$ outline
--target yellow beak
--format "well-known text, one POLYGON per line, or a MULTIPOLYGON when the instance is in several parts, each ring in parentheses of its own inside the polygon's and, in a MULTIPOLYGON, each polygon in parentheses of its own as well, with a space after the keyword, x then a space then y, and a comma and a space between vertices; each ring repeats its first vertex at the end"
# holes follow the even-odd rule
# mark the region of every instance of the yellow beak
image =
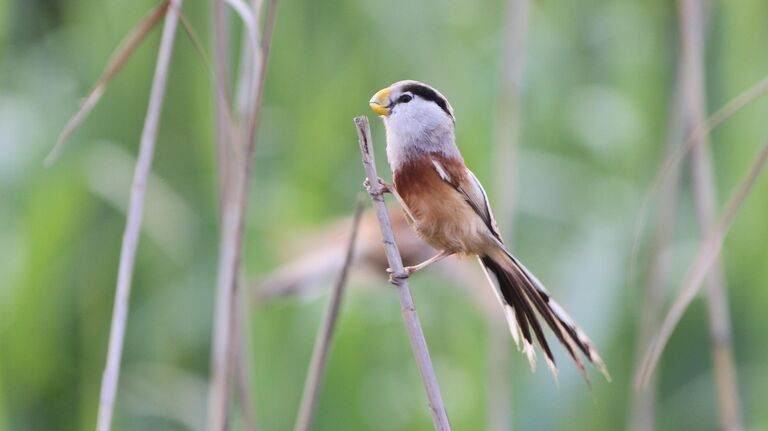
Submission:
POLYGON ((389 103, 389 95, 391 91, 390 88, 386 88, 379 91, 373 95, 369 102, 369 105, 373 111, 377 114, 381 116, 385 116, 389 115, 390 111, 388 107, 389 103))

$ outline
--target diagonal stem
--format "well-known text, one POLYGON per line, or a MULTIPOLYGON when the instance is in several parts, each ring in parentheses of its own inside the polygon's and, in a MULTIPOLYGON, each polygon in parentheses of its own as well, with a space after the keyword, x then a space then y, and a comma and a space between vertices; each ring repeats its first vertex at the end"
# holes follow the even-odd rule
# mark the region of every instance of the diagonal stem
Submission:
POLYGON ((139 153, 134 175, 125 230, 123 238, 114 306, 106 366, 102 380, 97 426, 97 431, 109 431, 111 427, 119 375, 128 311, 131 284, 142 219, 147 181, 149 175, 165 93, 168 72, 182 0, 172 0, 166 15, 150 97, 140 144, 139 153))
POLYGON ((709 230, 699 248, 694 263, 690 266, 679 293, 666 315, 657 334, 646 351, 641 365, 636 374, 635 385, 641 389, 646 386, 673 331, 679 322, 683 314, 695 297, 717 259, 722 248, 725 237, 741 206, 752 190, 758 178, 768 163, 768 142, 766 142, 754 161, 745 177, 740 183, 738 188, 732 194, 717 224, 709 230))
POLYGON ((356 241, 363 208, 362 199, 358 198, 352 225, 352 230, 347 245, 345 259, 331 293, 325 319, 322 326, 318 331, 305 385, 294 431, 309 431, 312 425, 319 392, 325 370, 325 366, 338 319, 341 302, 344 294, 348 273, 353 261, 356 241))
MULTIPOLYGON (((664 288, 668 282, 666 251, 673 241, 680 184, 680 170, 678 165, 674 165, 674 172, 670 172, 670 181, 663 184, 660 193, 657 215, 649 251, 650 264, 642 295, 642 304, 638 321, 635 359, 637 368, 642 362, 644 349, 649 343, 661 317, 664 293, 664 288)), ((628 421, 628 429, 632 431, 651 431, 655 430, 657 394, 657 382, 654 377, 643 390, 634 392, 631 397, 631 409, 628 421)), ((682 141, 685 127, 681 100, 683 77, 679 70, 676 79, 667 129, 665 159, 669 158, 678 148, 678 143, 682 141)))
POLYGON ((424 335, 407 281, 408 276, 405 272, 399 250, 396 244, 386 206, 383 197, 383 191, 377 180, 379 178, 376 171, 368 120, 364 115, 354 119, 356 125, 363 163, 368 180, 371 186, 369 190, 377 216, 384 244, 385 252, 390 267, 393 271, 392 283, 397 287, 404 321, 414 355, 427 395, 429 406, 435 429, 439 431, 446 431, 451 429, 429 353, 424 335))

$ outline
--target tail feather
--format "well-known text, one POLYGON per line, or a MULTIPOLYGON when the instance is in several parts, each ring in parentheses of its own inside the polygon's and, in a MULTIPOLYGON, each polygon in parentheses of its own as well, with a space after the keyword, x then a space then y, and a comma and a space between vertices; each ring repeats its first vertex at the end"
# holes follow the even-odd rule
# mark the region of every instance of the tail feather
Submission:
POLYGON ((512 280, 517 275, 506 271, 490 257, 482 257, 481 261, 485 268, 495 275, 499 283, 498 297, 504 307, 512 310, 507 316, 510 327, 517 327, 522 334, 525 343, 523 350, 529 358, 533 370, 535 366, 535 357, 532 353, 533 336, 535 336, 546 356, 548 363, 554 363, 554 357, 543 333, 542 329, 529 300, 524 296, 524 292, 513 289, 504 288, 519 283, 519 280, 512 280))
MULTIPOLYGON (((538 320, 534 311, 535 304, 526 296, 524 292, 519 292, 512 289, 502 289, 502 294, 507 300, 511 299, 514 308, 523 310, 528 323, 532 329, 540 346, 544 352, 547 360, 554 364, 555 360, 545 336, 542 328, 538 320)), ((523 282, 517 274, 507 272, 502 270, 502 274, 506 279, 504 285, 514 285, 523 282)))
POLYGON ((518 277, 518 284, 515 286, 520 286, 524 290, 526 295, 536 308, 547 324, 552 330, 555 335, 577 365, 579 370, 587 382, 589 382, 586 370, 582 362, 570 337, 570 332, 563 328, 553 310, 550 308, 548 295, 536 288, 531 279, 527 277, 518 262, 516 262, 515 269, 519 270, 523 275, 523 277, 518 277))
POLYGON ((612 380, 604 363, 593 344, 586 334, 576 325, 574 321, 562 307, 555 301, 551 297, 542 284, 530 271, 511 254, 505 250, 506 255, 511 259, 516 266, 520 268, 525 275, 548 306, 557 319, 559 323, 569 334, 570 338, 588 359, 594 364, 607 380, 612 380))
POLYGON ((544 336, 542 326, 533 309, 537 311, 575 362, 588 384, 589 380, 584 366, 577 351, 581 351, 589 361, 595 365, 609 381, 610 377, 602 360, 589 339, 564 310, 549 295, 537 278, 512 255, 500 248, 500 252, 490 256, 486 256, 479 258, 486 272, 493 273, 497 281, 494 285, 499 300, 505 308, 512 310, 505 314, 515 339, 518 331, 522 333, 526 348, 532 344, 531 329, 536 337, 551 371, 556 375, 555 359, 544 336))

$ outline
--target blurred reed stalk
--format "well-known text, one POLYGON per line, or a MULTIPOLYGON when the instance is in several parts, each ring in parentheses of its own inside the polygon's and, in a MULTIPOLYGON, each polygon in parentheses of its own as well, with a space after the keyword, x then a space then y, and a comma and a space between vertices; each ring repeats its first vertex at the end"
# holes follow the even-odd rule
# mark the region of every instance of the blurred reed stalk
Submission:
MULTIPOLYGON (((729 309, 722 264, 718 259, 713 265, 706 280, 707 288, 706 292, 716 385, 716 395, 718 400, 721 419, 721 428, 728 431, 743 429, 739 396, 732 344, 729 309)), ((681 62, 680 67, 685 78, 683 82, 683 110, 686 122, 691 130, 698 130, 704 126, 706 106, 704 64, 704 41, 705 29, 703 4, 701 0, 678 0, 681 40, 681 62)), ((712 164, 707 135, 702 135, 694 144, 691 161, 694 196, 700 234, 703 238, 715 223, 716 190, 714 184, 712 164)))
POLYGON ((240 411, 245 431, 257 431, 257 424, 254 397, 251 389, 250 356, 251 349, 249 325, 249 313, 248 292, 242 288, 237 290, 237 296, 233 305, 233 346, 230 350, 231 371, 234 375, 236 393, 238 394, 240 411))
MULTIPOLYGON (((709 230, 679 294, 666 316, 657 334, 650 342, 641 362, 635 370, 635 387, 641 390, 648 384, 658 362, 660 356, 674 328, 697 291, 709 268, 710 261, 715 261, 722 245, 717 242, 723 240, 732 221, 763 169, 762 162, 763 153, 761 152, 755 160, 736 191, 731 195, 718 224, 709 230)), ((640 240, 649 206, 656 194, 661 192, 671 178, 675 178, 679 175, 680 165, 684 158, 697 142, 721 124, 768 92, 768 78, 763 78, 732 99, 713 114, 698 129, 691 131, 683 145, 675 148, 666 155, 661 167, 656 174, 641 204, 636 221, 629 274, 635 274, 633 268, 637 259, 640 240)))
POLYGON ((641 365, 637 371, 635 385, 641 389, 647 384, 655 369, 662 353, 673 331, 679 322, 683 314, 698 293, 710 270, 716 262, 721 251, 725 237, 743 203, 750 193, 768 163, 768 142, 764 142, 763 146, 736 190, 731 195, 718 223, 708 231, 698 250, 694 263, 690 266, 679 293, 665 317, 657 334, 646 352, 641 365))
MULTIPOLYGON (((641 203, 636 219, 632 244, 629 274, 630 284, 635 278, 635 265, 637 261, 641 236, 644 231, 645 223, 653 199, 665 185, 673 172, 678 172, 679 166, 689 152, 696 144, 700 140, 721 124, 746 107, 768 93, 768 76, 754 84, 732 99, 713 114, 697 129, 691 131, 684 143, 667 156, 656 174, 641 203)), ((637 378, 642 380, 641 371, 639 368, 637 378)))
POLYGON ((344 294, 350 267, 354 259, 355 249, 360 222, 363 210, 363 203, 362 198, 358 197, 352 222, 352 228, 346 248, 346 253, 343 264, 331 292, 324 322, 318 331, 307 375, 294 431, 309 431, 313 424, 318 395, 325 371, 330 345, 333 340, 342 299, 344 294))
MULTIPOLYGON (((526 48, 529 8, 529 0, 509 0, 503 24, 502 63, 494 145, 495 172, 496 216, 498 223, 506 233, 506 239, 512 242, 515 206, 515 170, 521 131, 521 113, 523 82, 526 61, 526 48)), ((488 430, 505 431, 512 429, 511 412, 511 347, 509 329, 505 322, 493 316, 488 316, 488 365, 487 380, 488 430)))
MULTIPOLYGON (((242 247, 247 210, 250 180, 253 164, 253 155, 260 118, 264 84, 275 19, 276 0, 270 0, 265 10, 259 1, 248 7, 242 0, 228 0, 227 2, 240 17, 251 42, 247 45, 252 54, 249 58, 253 65, 248 68, 249 72, 241 76, 240 88, 248 88, 242 105, 237 108, 237 124, 228 124, 231 133, 217 132, 220 178, 223 183, 221 190, 221 228, 219 250, 219 269, 217 279, 208 407, 208 429, 214 431, 227 430, 230 399, 230 381, 235 375, 236 357, 238 352, 235 323, 237 295, 240 279, 242 247), (260 25, 263 14, 265 14, 263 33, 260 25)), ((225 40, 228 36, 222 27, 223 20, 215 19, 216 49, 226 48, 225 40)), ((217 113, 227 112, 231 106, 231 97, 216 97, 217 113)), ((228 73, 228 65, 218 64, 228 57, 219 52, 215 56, 217 63, 215 71, 228 73)), ((224 12, 223 0, 213 0, 215 11, 224 12)), ((216 88, 224 88, 218 75, 216 88)), ((246 322, 249 316, 241 316, 246 322)))
POLYGON ((231 19, 223 0, 214 0, 213 5, 212 23, 213 33, 214 71, 215 93, 217 100, 215 104, 216 126, 216 147, 219 202, 219 214, 221 215, 229 171, 227 163, 228 159, 224 153, 225 146, 220 144, 229 140, 232 127, 229 111, 230 90, 231 28, 231 19), (224 99, 219 101, 220 97, 224 99))
MULTIPOLYGON (((221 143, 233 139, 233 126, 230 109, 230 64, 232 47, 231 42, 231 17, 223 1, 215 1, 213 5, 212 23, 213 33, 213 45, 215 68, 213 72, 215 87, 215 97, 220 98, 215 105, 216 142, 221 143)), ((239 397, 239 405, 244 427, 245 431, 255 431, 257 427, 253 397, 250 385, 250 373, 249 364, 250 340, 249 321, 246 303, 243 302, 243 291, 239 288, 239 298, 233 296, 232 347, 229 351, 229 361, 236 385, 236 391, 239 397)), ((221 216, 226 193, 228 189, 230 171, 229 158, 225 151, 225 145, 216 145, 219 204, 219 215, 221 216)), ((242 45, 243 51, 252 50, 252 45, 242 45)), ((241 57, 242 64, 246 62, 245 57, 241 57)))
MULTIPOLYGON (((660 195, 649 253, 650 263, 642 299, 635 351, 635 360, 636 368, 642 362, 643 350, 650 342, 661 315, 664 298, 664 289, 669 281, 668 264, 669 258, 667 254, 673 241, 676 224, 677 204, 679 198, 680 176, 680 164, 674 164, 669 181, 661 186, 660 195)), ((654 375, 643 390, 633 392, 631 399, 631 407, 628 428, 632 431, 651 431, 655 430, 657 379, 654 375)), ((683 81, 682 73, 678 69, 667 129, 665 159, 672 157, 685 135, 685 125, 683 121, 681 96, 683 81)))
POLYGON ((164 98, 169 66, 172 53, 182 0, 171 0, 165 19, 149 101, 141 139, 138 158, 135 169, 121 251, 115 300, 111 326, 106 368, 102 380, 97 426, 97 431, 107 431, 111 429, 127 319, 131 284, 143 213, 147 181, 150 170, 164 98))
POLYGON ((66 142, 72 134, 85 119, 100 100, 112 79, 121 71, 136 49, 146 38, 151 31, 166 14, 169 4, 169 0, 165 0, 151 11, 124 39, 113 54, 105 69, 94 86, 83 100, 78 110, 69 120, 57 138, 56 142, 44 160, 44 166, 50 166, 57 160, 66 142))
POLYGON ((388 262, 392 270, 391 283, 397 287, 404 321, 414 355, 425 389, 434 426, 437 431, 450 431, 451 427, 444 405, 423 332, 408 284, 408 276, 404 269, 399 249, 396 244, 386 206, 383 196, 384 190, 379 181, 376 169, 368 119, 364 116, 360 116, 353 119, 356 125, 363 164, 370 185, 369 192, 376 212, 388 262))

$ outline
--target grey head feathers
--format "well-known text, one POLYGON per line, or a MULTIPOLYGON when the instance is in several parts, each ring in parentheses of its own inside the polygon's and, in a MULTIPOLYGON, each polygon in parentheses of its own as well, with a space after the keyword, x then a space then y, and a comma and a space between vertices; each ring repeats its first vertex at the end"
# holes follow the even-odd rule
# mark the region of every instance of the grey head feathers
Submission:
POLYGON ((390 114, 384 118, 387 135, 387 153, 390 164, 393 170, 414 158, 430 153, 436 153, 449 157, 462 158, 455 143, 454 123, 455 119, 452 107, 445 97, 431 86, 417 81, 408 80, 394 83, 390 86, 389 103, 390 114))
POLYGON ((455 122, 455 115, 452 107, 446 98, 438 91, 427 84, 413 80, 404 80, 395 83, 390 86, 391 90, 390 97, 392 101, 390 109, 394 108, 398 104, 410 102, 414 96, 418 97, 426 101, 434 103, 447 115, 455 122))

